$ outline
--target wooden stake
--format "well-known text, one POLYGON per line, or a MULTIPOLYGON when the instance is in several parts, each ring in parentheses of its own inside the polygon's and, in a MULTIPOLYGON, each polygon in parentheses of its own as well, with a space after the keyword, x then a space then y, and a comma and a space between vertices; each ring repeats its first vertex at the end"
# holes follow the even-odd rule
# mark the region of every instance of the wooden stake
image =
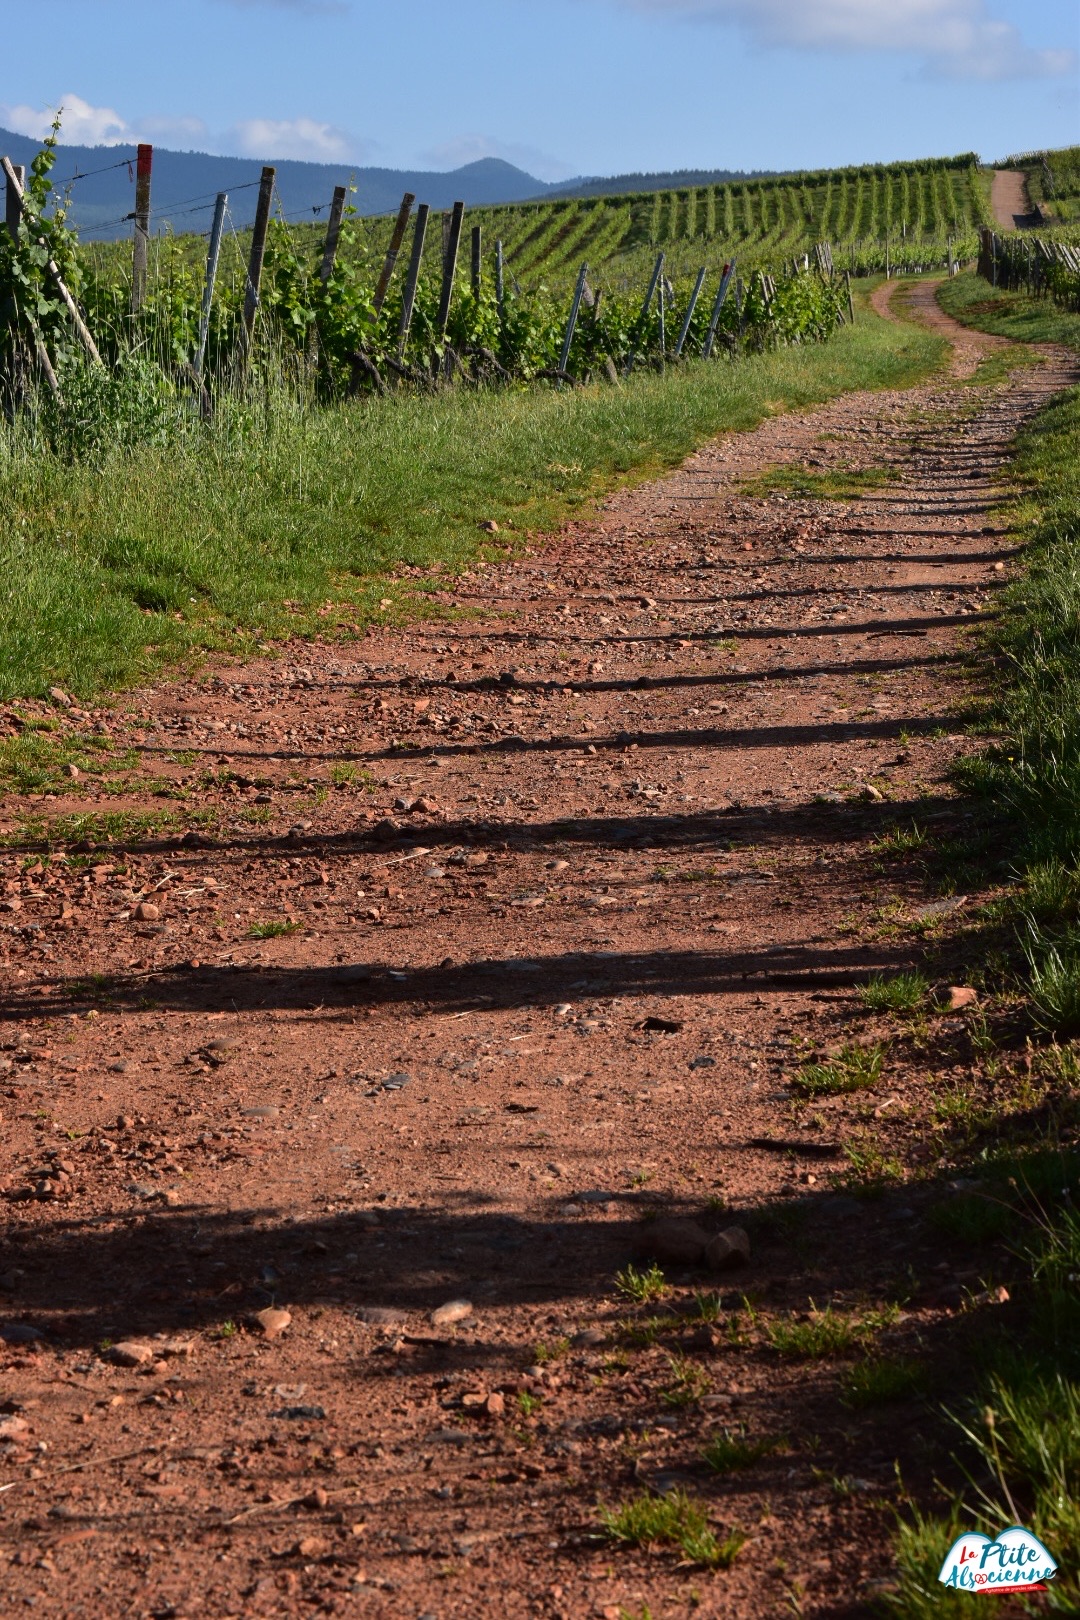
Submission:
POLYGON ((147 279, 147 258, 151 196, 151 184, 153 149, 152 145, 139 143, 137 150, 136 189, 135 197, 131 310, 133 315, 139 313, 145 298, 147 279))
POLYGON ((725 267, 715 301, 702 351, 703 358, 711 358, 721 313, 735 270, 735 264, 733 260, 725 267))
POLYGON ((449 317, 463 222, 464 203, 459 201, 454 203, 450 221, 449 235, 444 259, 442 288, 437 323, 437 337, 440 341, 445 335, 449 317))
MULTIPOLYGON (((70 292, 66 285, 54 260, 50 256, 46 260, 46 270, 53 280, 75 326, 78 335, 91 361, 98 366, 103 366, 101 356, 70 292)), ((22 215, 33 233, 36 223, 28 211, 22 186, 9 159, 5 155, 0 161, 10 191, 14 191, 22 215)), ((44 239, 36 235, 37 246, 47 250, 44 239)))
POLYGON ((205 358, 214 289, 220 254, 224 220, 227 203, 227 193, 222 192, 217 195, 208 251, 197 347, 193 368, 196 378, 201 380, 205 358))
POLYGON ((696 307, 706 276, 706 268, 702 267, 700 271, 687 308, 674 352, 675 358, 679 358, 682 353, 696 307))
POLYGON ((245 357, 250 352, 256 315, 259 306, 261 281, 276 173, 274 166, 267 166, 262 169, 255 221, 250 252, 246 290, 243 310, 242 351, 245 357))
POLYGON ((390 243, 373 299, 373 304, 376 320, 380 313, 387 294, 400 249, 405 235, 415 196, 410 193, 405 193, 402 200, 394 227, 390 243))
POLYGON ((408 341, 422 261, 430 209, 427 204, 421 204, 417 212, 410 263, 408 270, 399 330, 398 359, 402 358, 408 341))
POLYGON ((850 272, 846 270, 845 275, 850 324, 854 325, 855 318, 854 314, 850 272))
POLYGON ((471 235, 471 287, 473 298, 479 302, 482 289, 482 226, 477 225, 472 228, 471 235))
POLYGON ((504 265, 504 253, 502 240, 497 238, 495 246, 496 280, 496 297, 500 327, 505 324, 505 288, 504 265))
POLYGON ((559 367, 560 373, 566 373, 573 338, 584 294, 588 268, 587 262, 581 268, 575 290, 563 345, 559 367))
MULTIPOLYGON (((665 254, 661 252, 656 261, 650 280, 636 328, 640 332, 643 328, 664 266, 665 254)), ((630 353, 624 368, 624 374, 629 374, 637 358, 636 347, 631 349, 630 353)))
POLYGON ((20 193, 25 181, 25 169, 23 165, 12 165, 12 171, 15 177, 16 185, 8 182, 6 188, 6 227, 13 240, 18 242, 21 216, 20 193))
POLYGON ((341 231, 347 192, 347 187, 339 186, 334 189, 329 215, 322 261, 320 269, 320 280, 325 285, 329 280, 333 272, 341 231))

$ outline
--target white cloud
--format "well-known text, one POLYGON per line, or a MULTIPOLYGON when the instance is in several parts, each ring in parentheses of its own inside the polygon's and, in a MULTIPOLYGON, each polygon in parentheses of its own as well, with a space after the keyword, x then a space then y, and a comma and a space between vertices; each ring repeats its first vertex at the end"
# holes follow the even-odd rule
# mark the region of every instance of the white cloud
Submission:
MULTIPOLYGON (((62 99, 61 143, 65 145, 129 147, 144 139, 168 147, 265 160, 275 158, 328 162, 365 161, 371 147, 332 125, 303 116, 292 119, 254 118, 240 121, 224 132, 214 134, 200 118, 155 116, 129 120, 112 108, 95 106, 71 92, 62 99)), ((34 139, 43 139, 51 128, 55 109, 0 104, 0 126, 34 139)))
MULTIPOLYGON (((74 93, 68 93, 61 99, 62 117, 61 139, 67 144, 113 146, 129 144, 136 138, 129 123, 112 108, 96 108, 74 93)), ((35 139, 43 139, 49 133, 57 108, 53 107, 38 109, 25 105, 11 105, 0 103, 0 125, 16 133, 35 139)))
POLYGON ((753 37, 765 45, 857 50, 881 50, 914 53, 935 75, 990 80, 1054 76, 1070 70, 1077 58, 1071 49, 1041 50, 1029 47, 1013 24, 989 16, 984 0, 620 0, 637 11, 708 21, 742 23, 753 37))
POLYGON ((463 133, 421 153, 420 161, 440 170, 454 169, 485 158, 496 157, 523 169, 535 177, 548 181, 570 178, 575 172, 560 160, 534 147, 520 143, 502 141, 495 137, 476 133, 463 133))
POLYGON ((326 162, 344 160, 355 156, 356 146, 343 131, 330 124, 303 117, 289 120, 257 118, 237 122, 221 139, 226 150, 235 150, 238 155, 262 158, 295 159, 326 162))

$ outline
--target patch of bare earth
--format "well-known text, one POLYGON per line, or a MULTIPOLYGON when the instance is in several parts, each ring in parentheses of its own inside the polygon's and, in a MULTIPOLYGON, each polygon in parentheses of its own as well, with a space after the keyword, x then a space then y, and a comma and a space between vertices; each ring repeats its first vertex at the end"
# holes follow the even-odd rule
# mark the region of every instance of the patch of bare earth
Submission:
MULTIPOLYGON (((970 1262, 928 1225, 919 1166, 946 1161, 921 1122, 934 1079, 970 1073, 969 1010, 936 1016, 920 1051, 862 1010, 857 987, 950 947, 979 896, 934 888, 925 866, 890 856, 881 834, 916 822, 941 841, 965 827, 949 771, 967 749, 965 649, 1015 562, 1001 520, 989 513, 1012 434, 1069 376, 1062 355, 990 392, 950 386, 856 396, 710 444, 668 479, 612 498, 599 516, 459 581, 447 621, 372 630, 349 643, 295 645, 249 666, 135 693, 109 710, 61 715, 65 732, 102 732, 139 751, 147 782, 122 802, 178 819, 155 839, 88 843, 41 863, 25 818, 113 808, 86 793, 3 804, 0 1094, 5 1228, 0 1255, 0 1560, 6 1612, 61 1616, 588 1616, 837 1612, 885 1575, 898 1468, 916 1486, 944 1467, 932 1402, 853 1409, 843 1383, 868 1346, 900 1357, 932 1343, 960 1310, 970 1262), (748 1537, 728 1571, 601 1539, 596 1507, 679 1485, 704 1503, 717 1534, 748 1537), (799 1103, 790 1084, 804 1057, 870 1031, 887 1041, 882 1073, 870 1090, 799 1103), (794 463, 814 475, 886 468, 891 479, 852 501, 749 492, 746 476, 794 463), (657 1234, 657 1216, 749 1233, 750 1264, 719 1271, 657 1234), (852 1345, 820 1360, 781 1354, 775 1329, 828 1305, 855 1318, 852 1345), (662 1248, 665 1297, 640 1305, 619 1292, 616 1274, 662 1248), (717 1430, 767 1443, 757 1461, 718 1475, 701 1458, 717 1430)), ((994 344, 947 324, 924 289, 919 304, 972 358, 994 344)))

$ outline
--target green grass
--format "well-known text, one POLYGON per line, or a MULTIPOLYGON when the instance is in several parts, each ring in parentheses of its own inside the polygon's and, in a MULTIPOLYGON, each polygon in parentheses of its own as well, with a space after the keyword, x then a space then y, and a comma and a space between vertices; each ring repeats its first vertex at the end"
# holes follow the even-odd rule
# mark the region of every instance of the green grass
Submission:
POLYGON ((713 1472, 721 1475, 749 1468, 761 1459, 774 1453, 781 1446, 781 1441, 775 1437, 767 1436, 751 1439, 744 1429, 732 1430, 717 1430, 702 1451, 701 1458, 713 1472))
POLYGON ((942 308, 959 321, 987 332, 1011 338, 1020 343, 1052 342, 1080 348, 1080 314, 1065 310, 1048 298, 1034 298, 997 289, 973 272, 965 272, 941 284, 937 296, 942 308))
POLYGON ((943 343, 920 329, 878 321, 862 305, 857 327, 845 327, 827 344, 791 348, 738 361, 692 362, 662 377, 644 371, 616 388, 605 385, 559 392, 539 387, 360 400, 313 412, 277 393, 262 406, 234 404, 210 426, 178 426, 167 446, 114 447, 97 466, 71 465, 8 428, 0 436, 0 699, 39 694, 56 683, 84 699, 214 649, 246 654, 285 636, 314 631, 328 635, 385 618, 386 572, 404 565, 418 571, 398 593, 393 616, 449 611, 429 598, 493 545, 478 525, 494 517, 508 542, 584 513, 607 490, 661 473, 718 431, 750 429, 768 415, 826 400, 845 390, 911 386, 941 364, 943 343))
POLYGON ((615 1507, 600 1506, 597 1513, 604 1533, 614 1543, 645 1548, 664 1546, 677 1548, 689 1562, 715 1569, 729 1569, 745 1542, 745 1535, 735 1530, 721 1541, 709 1525, 705 1508, 682 1490, 674 1490, 664 1495, 656 1495, 646 1492, 615 1507))
POLYGON ((677 1354, 668 1356, 671 1377, 669 1383, 661 1392, 661 1401, 670 1408, 677 1409, 694 1406, 710 1389, 710 1380, 704 1369, 690 1358, 677 1354))
POLYGON ((784 465, 739 481, 740 490, 745 494, 764 496, 780 493, 794 498, 852 501, 864 493, 884 487, 898 479, 900 475, 898 470, 886 467, 859 469, 840 469, 824 472, 816 472, 799 465, 784 465))
MULTIPOLYGON (((911 1512, 901 1525, 896 1544, 897 1590, 885 1600, 893 1620, 929 1620, 940 1611, 941 1600, 934 1576, 958 1528, 995 1534, 1008 1524, 1020 1521, 1043 1540, 1060 1567, 1045 1603, 1050 1613, 1075 1614, 1080 1611, 1080 1296, 1075 1283, 1080 1270, 1080 1217, 1071 1201, 1058 1199, 1028 1221, 1026 1243, 1019 1246, 1029 1273, 1023 1294, 1024 1322, 999 1325, 992 1317, 981 1334, 973 1384, 958 1394, 952 1413, 960 1466, 968 1481, 938 1513, 911 1512)), ((1058 1177, 1075 1179, 1076 1159, 1058 1161, 1058 1177)), ((961 1600, 958 1612, 981 1613, 972 1601, 961 1600)))
POLYGON ((882 1329, 896 1320, 898 1313, 894 1307, 858 1315, 835 1311, 830 1306, 821 1311, 811 1310, 803 1320, 793 1316, 775 1319, 764 1324, 766 1338, 771 1347, 788 1359, 818 1359, 848 1355, 882 1329))
POLYGON ((273 919, 252 923, 247 932, 247 937, 253 939, 268 939, 286 936, 303 930, 303 925, 300 921, 281 919, 273 919))
POLYGON ((792 1081, 792 1088, 799 1096, 810 1097, 842 1094, 875 1087, 880 1078, 884 1061, 885 1049, 881 1043, 866 1047, 847 1044, 835 1058, 825 1062, 806 1063, 792 1081))
POLYGON ((662 1269, 654 1263, 644 1270, 640 1270, 631 1263, 616 1274, 616 1288, 624 1297, 637 1303, 650 1303, 662 1299, 667 1292, 667 1283, 662 1269))
POLYGON ((850 1405, 859 1408, 871 1407, 909 1400, 924 1393, 927 1383, 926 1367, 917 1358, 901 1356, 873 1356, 859 1362, 845 1371, 841 1381, 842 1392, 850 1405))
POLYGON ((923 974, 915 970, 888 977, 876 975, 859 992, 864 1005, 870 1010, 898 1013, 916 1011, 925 1001, 929 988, 929 982, 923 974))

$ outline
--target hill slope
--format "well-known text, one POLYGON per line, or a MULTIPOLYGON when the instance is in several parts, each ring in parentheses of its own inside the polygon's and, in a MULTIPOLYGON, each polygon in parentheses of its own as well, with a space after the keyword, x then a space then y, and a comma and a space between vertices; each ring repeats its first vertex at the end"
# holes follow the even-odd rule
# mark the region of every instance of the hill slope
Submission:
MULTIPOLYGON (((355 183, 353 201, 360 213, 373 216, 396 210, 406 190, 436 208, 446 208, 459 198, 472 207, 545 196, 548 186, 501 159, 485 158, 452 171, 404 171, 282 160, 276 164, 278 193, 286 216, 302 216, 326 207, 336 185, 355 183)), ((261 164, 255 160, 156 148, 154 155, 152 198, 155 228, 200 231, 209 223, 216 191, 229 191, 231 217, 238 228, 252 225, 261 164)), ((82 234, 107 239, 129 233, 126 217, 134 206, 134 147, 92 147, 60 145, 54 176, 61 189, 73 177, 71 218, 82 234)), ((28 165, 41 147, 37 141, 0 129, 0 148, 14 163, 28 165)))

